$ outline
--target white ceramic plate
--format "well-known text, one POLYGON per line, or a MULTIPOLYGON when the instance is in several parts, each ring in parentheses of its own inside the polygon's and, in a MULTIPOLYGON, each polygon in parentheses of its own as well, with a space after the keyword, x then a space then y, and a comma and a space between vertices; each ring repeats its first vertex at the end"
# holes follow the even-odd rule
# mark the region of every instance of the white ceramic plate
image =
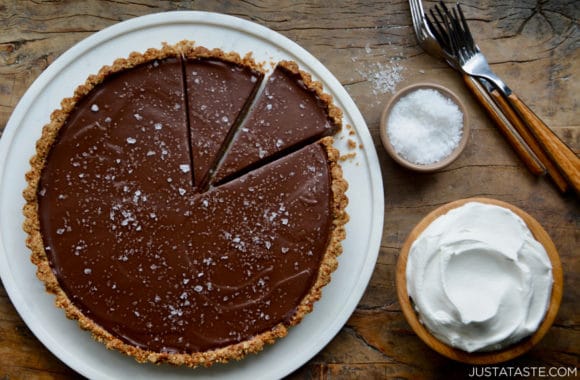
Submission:
POLYGON ((24 95, 11 116, 0 142, 0 275, 10 298, 23 319, 39 340, 64 362, 79 373, 91 379, 138 378, 203 378, 270 379, 283 377, 300 367, 321 350, 340 330, 354 310, 365 290, 375 265, 382 233, 384 205, 381 174, 376 152, 365 122, 355 104, 336 78, 314 57, 295 43, 268 28, 237 18, 221 14, 201 12, 170 12, 135 18, 107 28, 82 41, 67 51, 42 73, 24 95), (160 47, 162 42, 175 43, 183 39, 195 40, 197 44, 245 54, 252 51, 255 60, 267 62, 290 58, 323 83, 325 91, 333 95, 338 106, 344 110, 344 123, 354 126, 357 135, 348 136, 344 129, 336 144, 342 153, 348 153, 347 140, 352 139, 365 147, 356 151, 356 157, 344 162, 343 169, 350 186, 348 212, 351 216, 340 264, 330 284, 324 288, 322 298, 309 315, 284 338, 257 355, 251 355, 242 361, 205 368, 191 369, 161 365, 141 364, 115 351, 109 351, 101 344, 94 341, 61 311, 54 306, 54 297, 46 293, 42 284, 35 276, 35 267, 29 260, 30 251, 25 247, 25 234, 22 230, 23 217, 21 212, 24 201, 21 194, 26 185, 24 174, 29 168, 28 159, 32 156, 43 125, 48 122, 50 113, 58 107, 61 99, 72 95, 75 88, 90 75, 118 57, 126 57, 131 51, 144 51, 150 47, 160 47))

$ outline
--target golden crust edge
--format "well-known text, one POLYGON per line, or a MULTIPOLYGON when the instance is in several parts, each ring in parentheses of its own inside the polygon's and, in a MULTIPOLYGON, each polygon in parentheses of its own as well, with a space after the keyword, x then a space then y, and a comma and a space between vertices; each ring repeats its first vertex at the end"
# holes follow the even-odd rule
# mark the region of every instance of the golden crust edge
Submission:
MULTIPOLYGON (((328 136, 318 141, 324 148, 327 154, 331 177, 333 223, 327 249, 323 257, 315 283, 299 305, 288 325, 280 323, 271 329, 242 342, 206 352, 186 353, 168 353, 148 351, 125 343, 108 332, 82 313, 72 302, 59 285, 57 279, 50 266, 40 232, 37 193, 40 176, 52 145, 56 139, 59 131, 78 101, 110 75, 154 60, 180 56, 185 58, 204 57, 213 57, 249 67, 263 73, 263 65, 257 64, 249 54, 243 57, 234 52, 226 53, 219 49, 210 50, 200 46, 195 46, 194 42, 184 40, 175 45, 163 44, 161 49, 151 48, 143 53, 133 52, 126 58, 116 59, 112 65, 104 65, 97 74, 91 75, 75 89, 73 96, 62 100, 60 108, 51 113, 49 122, 43 127, 41 137, 37 140, 35 153, 30 160, 30 169, 25 176, 27 185, 23 192, 25 203, 23 210, 24 218, 23 229, 27 234, 26 245, 31 251, 30 261, 37 266, 36 275, 44 283, 46 291, 55 296, 55 305, 63 310, 67 318, 77 321, 80 328, 90 332, 93 339, 103 344, 109 349, 114 349, 132 357, 139 362, 166 363, 191 367, 204 366, 208 367, 216 363, 225 363, 231 360, 239 360, 252 353, 259 353, 266 344, 270 344, 287 335, 288 327, 297 325, 313 308, 313 304, 321 298, 322 288, 331 281, 331 274, 338 266, 337 258, 342 252, 342 241, 346 236, 344 227, 349 218, 345 210, 348 200, 345 194, 349 184, 344 180, 339 161, 339 152, 332 146, 333 138, 328 136)), ((323 92, 321 83, 312 80, 310 74, 300 70, 295 62, 282 60, 281 65, 301 77, 306 86, 313 91, 326 104, 329 116, 338 127, 342 127, 342 111, 333 104, 332 96, 323 92)))
POLYGON ((342 127, 342 122, 343 112, 339 107, 335 105, 332 95, 324 92, 322 83, 313 79, 311 74, 300 69, 298 65, 295 61, 285 60, 281 60, 277 65, 296 75, 300 76, 306 87, 315 93, 318 98, 325 104, 329 117, 334 125, 340 130, 342 127))

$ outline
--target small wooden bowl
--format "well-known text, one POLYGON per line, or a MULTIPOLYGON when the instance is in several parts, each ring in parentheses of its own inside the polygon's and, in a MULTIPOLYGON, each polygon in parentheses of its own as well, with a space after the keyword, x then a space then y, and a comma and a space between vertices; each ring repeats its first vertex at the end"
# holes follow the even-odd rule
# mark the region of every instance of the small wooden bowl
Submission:
MULTIPOLYGON (((385 149, 395 162, 408 169, 421 172, 432 172, 444 168, 453 162, 461 153, 466 147, 469 136, 470 129, 468 123, 468 116, 466 108, 458 96, 448 89, 440 85, 428 83, 416 83, 400 90, 390 99, 381 116, 380 123, 380 137, 385 149), (406 95, 418 89, 432 89, 437 91, 447 98, 453 101, 459 108, 463 115, 463 126, 462 137, 457 146, 449 155, 437 162, 430 164, 419 164, 409 161, 400 155, 391 144, 387 130, 389 117, 392 109, 399 100, 406 95)), ((430 143, 426 140, 425 144, 430 143)))
POLYGON ((404 314, 408 322, 417 335, 432 349, 449 358, 464 363, 482 365, 488 365, 507 361, 523 354, 529 350, 541 340, 551 326, 557 314, 561 302, 563 287, 563 273, 558 253, 554 244, 548 234, 536 220, 524 211, 510 204, 497 200, 485 198, 468 198, 449 203, 438 208, 430 213, 415 226, 402 246, 397 265, 396 282, 398 299, 404 314), (461 206, 469 202, 477 202, 500 206, 509 209, 522 218, 534 236, 545 248, 552 265, 553 283, 549 305, 545 316, 538 328, 532 335, 504 349, 495 351, 470 353, 450 346, 442 342, 432 335, 424 325, 420 322, 407 291, 406 276, 406 266, 411 245, 430 223, 450 210, 461 206))

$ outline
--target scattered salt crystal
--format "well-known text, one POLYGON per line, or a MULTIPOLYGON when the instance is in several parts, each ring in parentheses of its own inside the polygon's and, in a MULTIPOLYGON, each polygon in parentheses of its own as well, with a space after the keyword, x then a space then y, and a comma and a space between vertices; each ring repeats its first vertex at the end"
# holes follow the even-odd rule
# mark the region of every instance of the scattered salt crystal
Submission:
POLYGON ((180 170, 184 173, 188 173, 191 169, 190 170, 190 165, 188 164, 182 164, 180 165, 179 166, 180 170))
POLYGON ((266 156, 267 152, 266 150, 262 149, 262 147, 257 148, 259 149, 258 152, 259 158, 264 158, 266 156))
POLYGON ((178 191, 181 196, 183 196, 186 192, 186 190, 182 188, 179 188, 178 191))
POLYGON ((457 104, 434 89, 419 89, 401 98, 393 107, 387 123, 387 132, 392 146, 402 157, 416 164, 429 164, 437 162, 449 155, 457 146, 462 137, 463 121, 463 115, 457 104))
POLYGON ((136 113, 133 115, 135 119, 139 121, 143 120, 143 116, 139 115, 141 114, 136 113))
POLYGON ((285 247, 282 247, 281 250, 281 252, 285 254, 286 253, 289 251, 289 248, 285 247))
POLYGON ((130 137, 129 136, 126 140, 128 144, 135 144, 137 140, 134 138, 130 137))
POLYGON ((56 230, 56 232, 59 236, 60 235, 64 234, 65 230, 64 228, 60 228, 56 230))
POLYGON ((92 273, 92 270, 89 268, 85 268, 84 270, 84 274, 88 275, 92 273))
POLYGON ((156 123, 155 122, 154 127, 156 130, 161 130, 162 128, 162 124, 160 123, 156 123))
POLYGON ((403 67, 397 64, 395 61, 391 60, 390 64, 377 63, 373 66, 365 68, 365 70, 357 70, 359 74, 363 76, 366 80, 370 81, 373 87, 373 94, 375 95, 384 94, 388 92, 391 93, 395 90, 396 85, 403 79, 401 73, 403 71, 403 67))
POLYGON ((198 292, 196 293, 201 293, 203 291, 203 287, 201 285, 197 285, 194 287, 194 291, 198 292))
POLYGON ((92 112, 98 112, 99 110, 99 106, 96 104, 92 104, 90 109, 91 109, 92 112))
POLYGON ((110 123, 112 121, 111 117, 107 117, 103 120, 107 123, 110 123))

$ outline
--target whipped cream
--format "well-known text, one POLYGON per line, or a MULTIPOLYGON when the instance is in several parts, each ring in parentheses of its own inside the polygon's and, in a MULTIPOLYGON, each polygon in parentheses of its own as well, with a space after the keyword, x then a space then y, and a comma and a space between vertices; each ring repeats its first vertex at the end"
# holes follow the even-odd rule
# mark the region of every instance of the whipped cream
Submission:
POLYGON ((502 207, 475 202, 470 202, 437 218, 423 231, 411 246, 406 269, 407 289, 422 322, 433 335, 446 344, 468 352, 498 350, 510 345, 533 333, 542 321, 549 304, 553 280, 550 260, 543 246, 535 239, 522 219, 510 210, 502 207))

